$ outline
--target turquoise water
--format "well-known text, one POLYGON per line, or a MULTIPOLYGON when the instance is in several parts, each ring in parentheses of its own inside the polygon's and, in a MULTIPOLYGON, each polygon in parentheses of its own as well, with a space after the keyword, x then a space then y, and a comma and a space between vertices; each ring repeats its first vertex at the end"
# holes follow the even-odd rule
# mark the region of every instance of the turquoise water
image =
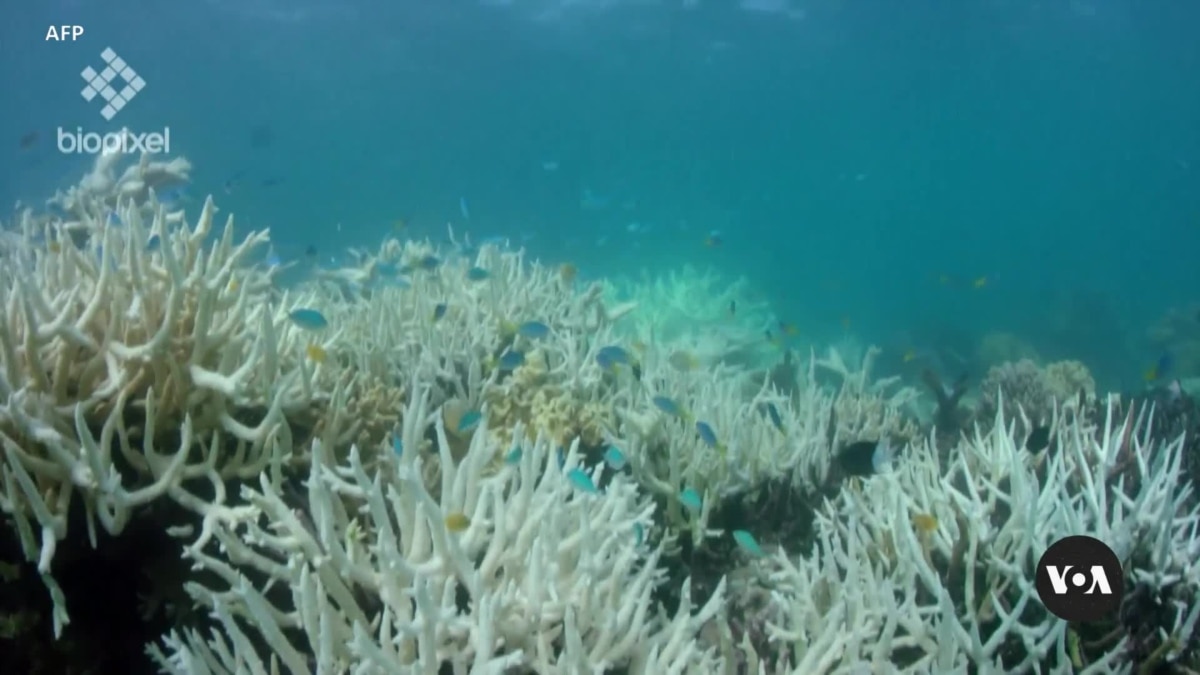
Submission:
POLYGON ((245 227, 270 227, 283 256, 300 256, 310 244, 332 265, 348 245, 373 245, 402 217, 409 236, 444 237, 447 222, 480 236, 506 235, 546 261, 573 261, 588 278, 663 271, 688 263, 748 277, 781 316, 820 343, 845 336, 894 348, 969 351, 989 331, 1014 332, 1047 357, 1081 357, 1109 387, 1141 385, 1140 374, 1159 354, 1144 332, 1165 310, 1197 302, 1200 239, 1200 55, 1200 5, 1184 2, 774 2, 657 2, 630 0, 352 3, 219 2, 56 2, 8 11, 0 29, 3 147, 0 151, 0 200, 36 202, 82 175, 90 160, 57 151, 56 128, 149 131, 170 127, 172 153, 186 155, 196 166, 188 193, 197 206, 208 192, 245 227), (120 54, 149 84, 111 123, 79 95, 82 68, 97 65, 106 46, 120 54), (47 27, 82 25, 79 40, 46 41, 47 27), (711 230, 721 231, 721 246, 703 245, 711 230))

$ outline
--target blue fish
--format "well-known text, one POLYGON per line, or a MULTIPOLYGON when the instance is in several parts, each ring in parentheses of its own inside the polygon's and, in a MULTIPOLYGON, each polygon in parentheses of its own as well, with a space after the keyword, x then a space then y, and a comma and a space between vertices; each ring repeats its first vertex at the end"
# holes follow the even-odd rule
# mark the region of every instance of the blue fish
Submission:
POLYGON ((616 471, 622 470, 627 464, 627 459, 620 449, 615 446, 609 446, 604 453, 604 459, 609 466, 616 471))
POLYGON ((586 472, 579 468, 573 468, 567 473, 567 477, 574 487, 584 492, 597 495, 598 491, 590 476, 586 472))
POLYGON ((509 371, 514 370, 524 364, 526 360, 525 354, 520 351, 509 349, 500 357, 497 363, 499 367, 502 371, 509 371))
POLYGON ((461 214, 465 220, 470 220, 470 211, 467 202, 464 197, 460 197, 459 205, 461 214))
POLYGON ((556 459, 558 466, 560 469, 564 468, 566 459, 566 453, 565 449, 560 446, 556 450, 556 459))
POLYGON ((276 268, 282 265, 282 258, 274 251, 273 247, 269 247, 265 261, 269 268, 276 268))
POLYGON ((439 303, 435 308, 432 314, 431 320, 435 323, 444 317, 447 311, 448 307, 446 303, 439 303))
POLYGON ((685 414, 681 406, 673 398, 657 395, 652 397, 651 402, 657 409, 666 414, 676 417, 685 417, 685 414))
POLYGON ((478 427, 482 419, 482 415, 480 411, 476 410, 471 410, 462 415, 457 426, 457 431, 463 433, 471 431, 478 427))
POLYGON ((619 346, 606 346, 599 349, 595 357, 596 362, 603 370, 611 370, 620 365, 629 365, 631 361, 629 353, 623 348, 619 346))
POLYGON ((516 333, 529 339, 539 339, 544 338, 549 335, 550 331, 549 326, 542 322, 538 321, 528 321, 519 325, 516 333))
POLYGON ((634 525, 635 546, 639 546, 645 541, 645 528, 643 524, 637 521, 634 525))
POLYGON ((702 499, 699 493, 694 488, 685 488, 680 494, 680 501, 688 510, 694 513, 699 513, 702 507, 702 499))
POLYGON ((403 445, 401 437, 397 434, 392 434, 392 448, 397 458, 403 454, 403 445))
POLYGON ((466 274, 468 280, 475 281, 482 281, 489 278, 490 274, 486 269, 476 266, 469 269, 466 274))
POLYGON ((731 534, 740 548, 752 557, 761 557, 765 555, 764 551, 751 533, 745 530, 734 530, 731 534))
POLYGON ((149 252, 154 252, 158 250, 161 246, 161 239, 158 233, 150 236, 147 242, 146 249, 149 252))
POLYGON ((725 451, 724 445, 719 441, 713 429, 708 423, 702 421, 698 421, 694 424, 698 434, 705 445, 722 453, 725 451))
POLYGON ((523 449, 519 446, 514 446, 506 455, 503 462, 508 465, 514 465, 519 464, 523 454, 523 449))
POLYGON ((764 405, 770 420, 777 430, 784 434, 785 431, 780 414, 776 406, 773 403, 769 402, 764 405))
POLYGON ((315 331, 323 329, 328 326, 328 321, 321 312, 315 309, 307 308, 299 308, 289 313, 289 318, 294 324, 303 329, 315 331))
POLYGON ((107 224, 112 225, 119 226, 123 225, 123 222, 119 215, 114 211, 109 211, 107 218, 107 224))
POLYGON ((441 260, 436 256, 431 254, 422 257, 417 262, 416 266, 421 269, 428 271, 432 271, 438 268, 441 264, 441 260))

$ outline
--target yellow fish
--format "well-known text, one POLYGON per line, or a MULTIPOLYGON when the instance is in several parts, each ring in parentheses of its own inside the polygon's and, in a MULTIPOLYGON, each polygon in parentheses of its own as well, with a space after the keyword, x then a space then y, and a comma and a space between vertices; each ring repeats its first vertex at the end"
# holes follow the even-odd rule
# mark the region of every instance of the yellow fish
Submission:
POLYGON ((977 278, 973 282, 973 287, 977 289, 981 289, 987 286, 988 282, 988 276, 982 276, 977 278))
POLYGON ((407 223, 404 219, 397 219, 392 222, 392 229, 397 232, 403 231, 406 227, 407 223))
POLYGON ((227 292, 232 293, 237 292, 240 287, 239 283, 235 278, 231 278, 227 286, 227 292))
POLYGON ((933 515, 926 513, 920 513, 912 516, 912 522, 915 529, 922 534, 929 534, 936 530, 938 526, 938 519, 933 515))
POLYGON ((699 365, 698 360, 691 352, 685 351, 676 351, 671 354, 668 359, 669 364, 676 369, 682 371, 688 371, 695 370, 699 365))
POLYGON ((60 243, 56 241, 50 241, 47 245, 48 250, 52 253, 59 253, 62 251, 62 247, 60 243))
POLYGON ((917 355, 915 351, 910 349, 903 355, 903 362, 908 363, 916 359, 917 355))
POLYGON ((577 267, 571 263, 562 263, 559 268, 559 275, 563 282, 570 283, 576 279, 578 272, 577 267))
POLYGON ((315 344, 309 344, 306 348, 306 354, 309 359, 319 364, 326 362, 327 355, 326 350, 320 346, 315 344))
POLYGON ((459 533, 464 531, 470 526, 471 522, 469 517, 463 513, 457 511, 448 514, 444 520, 445 525, 448 530, 453 533, 459 533))

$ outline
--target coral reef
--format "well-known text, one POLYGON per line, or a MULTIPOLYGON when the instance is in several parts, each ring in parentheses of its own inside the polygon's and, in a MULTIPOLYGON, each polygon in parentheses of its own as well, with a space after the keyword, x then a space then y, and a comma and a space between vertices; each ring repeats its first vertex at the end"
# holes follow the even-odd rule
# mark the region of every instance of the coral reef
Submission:
POLYGON ((1181 389, 1126 403, 1100 396, 1082 363, 1005 363, 989 372, 972 425, 958 425, 961 386, 936 380, 936 415, 921 417, 923 393, 872 372, 880 352, 868 346, 805 356, 762 339, 771 314, 745 290, 690 271, 624 290, 581 285, 502 246, 388 239, 346 268, 322 269, 290 286, 255 255, 270 235, 218 227, 211 198, 191 218, 159 202, 158 187, 186 180, 188 164, 145 159, 124 169, 104 155, 80 185, 56 195, 50 215, 26 211, 0 241, 0 451, 0 556, 0 628, 28 651, 0 663, 13 672, 82 672, 97 661, 101 635, 126 637, 107 664, 124 672, 213 673, 537 672, 724 673, 1128 672, 1136 664, 1195 666, 1200 508, 1193 493, 1195 404, 1181 389), (1104 626, 1073 626, 1047 615, 1033 592, 1033 564, 1051 541, 1078 532, 1102 537, 1126 563, 1130 602, 1104 626), (87 569, 125 569, 103 593, 106 603, 145 611, 136 631, 97 628, 87 569), (840 465, 846 446, 886 440, 898 448, 895 461, 860 476, 840 465), (1045 430, 1046 444, 1027 443, 1033 424, 1045 430), (146 650, 141 666, 129 659, 130 643, 146 650))

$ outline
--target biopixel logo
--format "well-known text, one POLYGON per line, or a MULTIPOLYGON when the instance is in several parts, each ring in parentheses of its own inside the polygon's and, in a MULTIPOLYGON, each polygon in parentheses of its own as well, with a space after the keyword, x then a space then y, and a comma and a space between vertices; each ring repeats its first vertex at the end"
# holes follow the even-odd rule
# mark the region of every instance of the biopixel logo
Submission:
MULTIPOLYGON (((130 65, 110 48, 106 48, 101 54, 104 64, 101 71, 89 66, 80 73, 86 84, 81 91, 81 97, 90 102, 98 98, 104 103, 100 113, 103 118, 110 121, 144 89, 146 82, 130 65)), ((162 132, 135 133, 125 129, 115 132, 99 133, 78 127, 73 131, 58 127, 57 132, 57 142, 59 151, 67 154, 148 153, 170 153, 170 130, 165 126, 162 132)))
POLYGON ((1104 620, 1113 617, 1120 608, 1124 591, 1124 580, 1122 564, 1112 549, 1094 537, 1079 535, 1060 539, 1050 546, 1037 563, 1035 588, 1046 609, 1058 617, 1071 622, 1084 622, 1104 620))

